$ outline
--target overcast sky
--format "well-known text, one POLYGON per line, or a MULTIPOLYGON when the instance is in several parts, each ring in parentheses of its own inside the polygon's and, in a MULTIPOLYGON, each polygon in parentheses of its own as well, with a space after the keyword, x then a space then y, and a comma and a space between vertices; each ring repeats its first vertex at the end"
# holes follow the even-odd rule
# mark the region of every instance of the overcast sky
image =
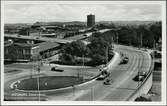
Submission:
POLYGON ((52 21, 62 21, 60 22, 69 21, 86 21, 86 15, 91 14, 95 14, 96 21, 105 21, 124 20, 129 20, 127 21, 134 20, 141 20, 145 21, 150 20, 161 20, 161 5, 159 4, 56 4, 52 3, 50 4, 46 3, 48 4, 5 4, 4 9, 4 15, 5 23, 33 23, 37 21, 43 21, 47 22, 52 21))

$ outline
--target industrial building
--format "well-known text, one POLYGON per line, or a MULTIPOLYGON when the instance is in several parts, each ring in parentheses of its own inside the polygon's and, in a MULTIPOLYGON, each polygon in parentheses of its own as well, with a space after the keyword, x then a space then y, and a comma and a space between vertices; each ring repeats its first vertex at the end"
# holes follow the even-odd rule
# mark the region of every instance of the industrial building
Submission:
POLYGON ((52 56, 58 53, 58 50, 60 46, 59 44, 52 42, 44 42, 36 44, 28 43, 18 43, 11 41, 5 41, 4 44, 4 60, 7 61, 31 61, 32 57, 32 56, 37 55, 39 55, 42 59, 47 58, 52 56))
POLYGON ((95 15, 89 14, 91 15, 87 15, 87 27, 93 27, 95 24, 95 15))

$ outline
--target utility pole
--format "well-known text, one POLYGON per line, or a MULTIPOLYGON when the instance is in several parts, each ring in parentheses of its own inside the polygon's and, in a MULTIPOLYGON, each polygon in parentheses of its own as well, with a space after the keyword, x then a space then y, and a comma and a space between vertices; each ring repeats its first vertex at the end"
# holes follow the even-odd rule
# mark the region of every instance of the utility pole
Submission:
POLYGON ((141 43, 141 49, 143 45, 143 39, 142 32, 140 36, 141 38, 140 37, 141 43))
POLYGON ((30 62, 31 60, 32 63, 32 68, 30 73, 30 77, 31 79, 33 75, 34 63, 34 55, 32 47, 33 47, 33 42, 29 43, 31 44, 31 49, 30 49, 32 54, 31 55, 30 59, 31 58, 30 62))
POLYGON ((117 43, 118 45, 118 38, 119 40, 118 33, 119 32, 116 32, 116 37, 117 43))
MULTIPOLYGON (((139 89, 140 81, 140 72, 139 65, 141 64, 138 64, 138 87, 139 89)), ((139 60, 140 62, 140 58, 139 56, 139 60)))
POLYGON ((83 69, 82 75, 82 79, 83 81, 83 77, 84 69, 84 53, 83 53, 82 57, 83 65, 82 63, 83 69))
POLYGON ((36 60, 34 60, 38 63, 36 63, 37 69, 36 67, 37 75, 37 83, 38 97, 39 102, 40 100, 40 64, 41 66, 40 61, 40 57, 39 50, 39 46, 35 47, 35 50, 36 48, 34 55, 35 57, 36 55, 36 60))
POLYGON ((33 75, 34 64, 33 60, 33 56, 31 56, 32 61, 30 62, 32 62, 32 66, 30 76, 31 79, 33 75))
POLYGON ((41 65, 41 61, 40 56, 38 61, 37 59, 37 73, 38 71, 37 80, 38 92, 38 98, 40 102, 40 72, 41 68, 40 70, 41 65))
POLYGON ((106 46, 106 65, 108 62, 108 46, 106 46))
POLYGON ((40 84, 39 80, 40 74, 40 68, 38 71, 37 81, 38 89, 38 99, 40 102, 40 84))

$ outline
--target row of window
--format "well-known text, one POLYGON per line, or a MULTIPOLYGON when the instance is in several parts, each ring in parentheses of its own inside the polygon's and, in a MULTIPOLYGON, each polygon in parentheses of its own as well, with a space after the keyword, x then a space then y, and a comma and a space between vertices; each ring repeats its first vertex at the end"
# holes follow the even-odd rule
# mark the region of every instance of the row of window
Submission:
MULTIPOLYGON (((30 54, 30 49, 16 49, 16 51, 12 51, 17 53, 15 54, 19 54, 28 55, 30 54)), ((5 48, 5 54, 11 54, 9 52, 9 48, 5 48)))

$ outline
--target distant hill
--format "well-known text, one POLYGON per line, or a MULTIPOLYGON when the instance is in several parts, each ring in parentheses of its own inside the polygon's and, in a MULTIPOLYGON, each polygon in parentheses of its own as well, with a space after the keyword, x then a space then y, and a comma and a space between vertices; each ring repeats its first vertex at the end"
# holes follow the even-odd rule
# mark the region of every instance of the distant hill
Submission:
MULTIPOLYGON (((5 24, 5 27, 12 27, 10 26, 15 27, 24 27, 38 24, 41 25, 45 26, 46 25, 64 25, 62 24, 67 25, 71 24, 82 25, 86 25, 86 22, 76 21, 72 21, 70 22, 43 22, 29 23, 19 23, 9 24, 5 24)), ((159 21, 98 21, 100 22, 96 22, 96 24, 113 24, 117 26, 122 26, 127 25, 131 26, 132 25, 138 25, 136 26, 140 25, 144 25, 143 24, 147 25, 148 24, 152 24, 157 22, 161 22, 159 21)))
POLYGON ((116 25, 117 26, 131 25, 129 26, 133 25, 138 25, 136 26, 140 25, 144 25, 151 24, 158 22, 161 22, 159 21, 101 21, 96 23, 108 23, 112 24, 111 23, 116 25))
POLYGON ((34 25, 37 24, 45 26, 46 25, 63 25, 63 24, 67 25, 72 24, 83 25, 87 24, 84 22, 76 21, 72 21, 70 22, 38 22, 34 23, 34 25))

